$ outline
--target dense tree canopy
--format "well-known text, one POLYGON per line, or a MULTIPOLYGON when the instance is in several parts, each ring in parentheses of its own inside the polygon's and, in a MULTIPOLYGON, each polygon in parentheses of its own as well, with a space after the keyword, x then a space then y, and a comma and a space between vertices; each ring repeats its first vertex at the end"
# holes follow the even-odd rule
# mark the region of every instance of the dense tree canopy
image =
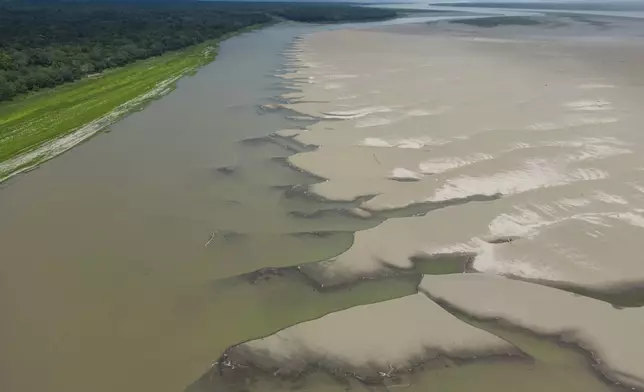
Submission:
POLYGON ((202 42, 248 26, 270 22, 276 17, 305 22, 336 22, 340 21, 381 19, 396 16, 394 11, 353 7, 347 5, 276 3, 217 3, 195 2, 161 3, 152 2, 136 3, 126 2, 112 3, 96 2, 24 3, 0 1, 0 100, 6 100, 23 93, 54 86, 111 68, 202 42))

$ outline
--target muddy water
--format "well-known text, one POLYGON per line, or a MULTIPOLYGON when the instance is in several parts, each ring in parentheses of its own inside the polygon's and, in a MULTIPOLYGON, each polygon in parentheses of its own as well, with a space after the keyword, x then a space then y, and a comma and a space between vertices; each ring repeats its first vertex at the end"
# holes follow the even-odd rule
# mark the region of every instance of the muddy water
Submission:
MULTIPOLYGON (((246 139, 262 138, 277 130, 308 125, 287 120, 281 112, 258 112, 258 105, 272 103, 271 98, 283 91, 274 75, 284 61, 281 53, 296 36, 312 28, 282 25, 224 42, 219 59, 193 77, 180 81, 177 91, 113 126, 110 131, 29 173, 0 186, 0 390, 21 392, 132 391, 180 391, 200 377, 227 346, 274 332, 281 328, 355 305, 413 294, 420 277, 414 274, 388 279, 368 281, 330 291, 318 291, 295 269, 266 270, 263 274, 247 274, 266 267, 283 267, 326 259, 347 249, 353 241, 351 232, 377 225, 380 219, 357 219, 335 211, 304 217, 316 211, 348 206, 288 196, 288 185, 312 183, 315 179, 286 167, 280 160, 293 152, 265 141, 239 143, 246 139)), ((491 383, 514 369, 484 363, 473 372, 451 368, 446 384, 466 388, 461 375, 475 383, 478 374, 491 383)), ((316 375, 324 384, 308 383, 321 391, 336 388, 324 375, 316 375)), ((421 386, 443 373, 425 373, 413 382, 421 386)), ((582 374, 598 386, 605 386, 583 368, 582 374)), ((566 350, 555 350, 565 363, 571 363, 566 350)), ((536 367, 535 378, 548 376, 536 367)), ((271 390, 280 390, 271 380, 271 390)))
MULTIPOLYGON (((511 55, 532 61, 533 54, 521 52, 525 45, 501 36, 464 40, 457 33, 442 41, 426 31, 418 32, 418 46, 403 48, 414 40, 412 29, 367 31, 312 34, 294 45, 290 63, 294 73, 284 76, 303 89, 302 100, 289 103, 288 109, 325 119, 296 137, 300 142, 321 146, 318 150, 289 158, 290 163, 330 180, 311 189, 317 195, 341 201, 376 194, 359 205, 370 211, 389 210, 420 203, 460 200, 478 195, 504 195, 486 203, 470 203, 434 211, 421 218, 392 219, 372 230, 358 234, 350 251, 334 259, 303 270, 310 278, 326 285, 345 285, 367 276, 376 277, 391 266, 410 269, 409 258, 419 254, 437 255, 447 252, 469 253, 473 248, 448 245, 427 250, 430 244, 452 229, 459 235, 473 228, 474 209, 497 216, 491 209, 494 205, 519 206, 517 193, 547 203, 549 193, 588 194, 568 184, 575 181, 596 185, 609 176, 620 182, 619 173, 635 166, 628 160, 602 159, 630 153, 601 147, 602 153, 570 155, 569 161, 584 160, 614 170, 604 176, 584 175, 571 181, 545 181, 530 185, 538 176, 529 168, 526 178, 511 178, 505 188, 498 179, 518 163, 532 162, 533 155, 546 162, 556 161, 562 147, 587 148, 590 141, 568 143, 561 140, 533 145, 534 141, 565 137, 594 136, 605 138, 610 131, 627 139, 634 128, 627 118, 582 116, 580 112, 610 112, 615 109, 607 100, 595 97, 597 88, 620 90, 618 84, 599 83, 615 72, 607 66, 603 70, 588 69, 553 60, 555 50, 571 51, 557 42, 537 42, 548 49, 539 58, 541 66, 515 65, 516 58, 499 60, 498 52, 486 52, 482 45, 516 46, 511 55), (496 157, 471 158, 485 149, 486 142, 502 145, 519 136, 519 146, 530 151, 510 152, 498 161, 496 157), (433 160, 447 150, 463 162, 433 160), (509 111, 517 101, 532 103, 526 111, 509 111), (507 84, 500 84, 490 77, 503 69, 507 84), (452 50, 464 41, 473 45, 456 54, 452 50), (441 188, 440 172, 450 176, 449 184, 441 188), (418 85, 431 77, 438 79, 419 89, 418 85), (556 119, 567 116, 562 125, 541 118, 556 119), (535 91, 543 91, 546 86, 545 98, 533 96, 535 91), (485 61, 473 61, 482 50, 485 61), (497 139, 489 136, 497 131, 503 134, 497 139), (480 179, 473 187, 463 183, 480 179), (453 211, 467 211, 457 217, 453 211), (412 59, 423 52, 427 57, 412 59), (472 109, 472 117, 462 115, 472 109), (444 69, 436 65, 445 60, 444 69), (493 66, 486 66, 488 60, 495 62, 493 66), (463 142, 471 148, 460 149, 463 142), (437 38, 440 44, 430 47, 437 38)), ((444 369, 417 373, 410 377, 402 375, 391 385, 365 386, 343 376, 335 386, 324 374, 303 375, 294 380, 276 379, 275 374, 287 373, 290 365, 305 362, 341 374, 351 368, 342 350, 331 350, 324 337, 311 333, 303 337, 289 329, 264 341, 242 346, 238 351, 251 350, 258 360, 249 362, 226 362, 193 386, 198 391, 256 390, 265 391, 301 388, 306 390, 385 389, 395 387, 419 390, 442 385, 444 390, 503 390, 514 387, 513 376, 526 382, 536 390, 608 390, 613 388, 593 375, 588 361, 583 356, 520 334, 507 334, 507 339, 524 348, 531 358, 528 364, 508 361, 469 363, 459 368, 446 359, 444 369)), ((336 341, 354 343, 344 332, 356 324, 317 324, 317 331, 337 330, 336 341)), ((488 237, 489 245, 518 249, 511 235, 488 237)), ((631 102, 614 91, 610 99, 621 103, 614 115, 634 112, 631 102)), ((620 47, 593 46, 588 52, 580 51, 579 56, 597 55, 596 50, 631 52, 620 47)), ((460 270, 449 264, 423 271, 430 273, 452 273, 460 270)), ((365 353, 388 335, 380 334, 371 341, 361 343, 365 353)), ((604 196, 602 203, 628 205, 627 196, 615 203, 604 196)), ((557 240, 549 237, 540 246, 546 249, 557 240)), ((585 26, 572 26, 568 34, 578 34, 585 26)), ((640 230, 635 222, 624 230, 640 230)), ((584 250, 593 249, 588 243, 579 243, 584 250)), ((575 259, 571 253, 558 264, 575 259)), ((480 308, 485 309, 485 299, 481 299, 480 308)), ((625 145, 638 145, 634 139, 625 145)), ((580 279, 580 272, 569 276, 580 279)), ((444 28, 451 34, 453 26, 444 28)))
MULTIPOLYGON (((377 223, 336 215, 313 220, 292 216, 291 211, 314 211, 322 205, 285 197, 284 185, 309 183, 314 179, 288 168, 275 159, 292 153, 272 143, 239 143, 242 139, 262 137, 280 129, 301 125, 285 119, 282 113, 258 113, 258 105, 269 103, 279 87, 273 75, 280 66, 282 49, 305 27, 281 26, 231 39, 222 45, 221 56, 195 76, 181 81, 175 92, 113 126, 111 131, 23 176, 0 186, 0 391, 178 391, 197 378, 227 345, 279 328, 279 317, 264 319, 268 310, 281 311, 280 301, 266 302, 258 286, 237 287, 226 293, 213 291, 215 280, 268 267, 286 266, 329 257, 351 245, 352 231, 377 223), (216 170, 223 166, 234 166, 232 174, 216 170), (310 231, 330 233, 311 236, 310 231), (246 317, 258 311, 254 321, 246 317)), ((297 294, 301 287, 281 286, 285 297, 308 298, 297 294)), ((291 322, 305 318, 294 311, 291 322)), ((415 284, 409 283, 403 292, 408 294, 415 284)))

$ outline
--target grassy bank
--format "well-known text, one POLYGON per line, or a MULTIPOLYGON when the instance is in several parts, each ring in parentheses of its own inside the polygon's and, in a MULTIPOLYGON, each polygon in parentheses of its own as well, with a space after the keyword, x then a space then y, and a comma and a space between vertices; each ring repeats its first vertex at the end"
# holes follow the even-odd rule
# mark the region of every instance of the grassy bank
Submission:
POLYGON ((171 91, 176 80, 215 59, 219 42, 231 36, 264 26, 260 25, 243 29, 232 34, 178 51, 136 62, 125 67, 109 70, 98 76, 88 78, 52 89, 31 94, 0 104, 0 181, 16 173, 40 163, 69 149, 152 99, 171 91))

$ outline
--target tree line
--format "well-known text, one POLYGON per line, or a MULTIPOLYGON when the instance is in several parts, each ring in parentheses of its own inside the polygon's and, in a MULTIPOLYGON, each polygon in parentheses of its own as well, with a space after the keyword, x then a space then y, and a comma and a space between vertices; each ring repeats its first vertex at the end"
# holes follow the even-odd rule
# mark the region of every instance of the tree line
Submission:
POLYGON ((0 2, 0 102, 24 93, 52 87, 112 68, 217 38, 245 27, 269 22, 277 17, 301 22, 335 22, 353 20, 371 20, 389 18, 397 15, 392 11, 333 4, 259 3, 223 3, 189 2, 164 3, 150 2, 139 3, 127 2, 112 3, 94 2, 0 2))

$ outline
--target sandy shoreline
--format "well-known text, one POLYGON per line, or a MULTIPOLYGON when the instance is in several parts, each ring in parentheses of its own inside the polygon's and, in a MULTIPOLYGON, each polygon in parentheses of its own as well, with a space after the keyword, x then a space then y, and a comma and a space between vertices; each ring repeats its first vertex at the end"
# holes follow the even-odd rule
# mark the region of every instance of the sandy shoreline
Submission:
MULTIPOLYGON (((642 322, 640 309, 616 310, 605 303, 538 284, 513 281, 495 275, 576 288, 594 293, 628 290, 644 283, 644 268, 639 261, 639 244, 644 228, 644 143, 637 130, 644 119, 640 107, 644 97, 640 66, 644 61, 640 28, 631 21, 611 19, 590 22, 586 19, 557 16, 540 18, 540 24, 528 26, 503 26, 491 29, 455 24, 395 26, 371 30, 321 32, 300 38, 289 49, 282 79, 297 90, 283 95, 284 108, 320 120, 305 130, 289 129, 276 135, 318 148, 291 156, 288 163, 325 180, 308 188, 314 195, 332 201, 360 201, 357 210, 369 214, 434 203, 445 206, 426 215, 391 219, 374 228, 357 233, 352 248, 337 257, 299 268, 311 279, 326 287, 413 269, 415 258, 465 254, 473 256, 472 269, 483 274, 427 276, 419 290, 470 315, 487 319, 498 318, 543 335, 562 335, 587 351, 600 363, 599 368, 608 379, 635 388, 644 389, 644 372, 639 367, 644 349, 635 343, 642 322), (525 315, 526 300, 540 311, 525 315), (565 318, 580 311, 579 317, 565 318)), ((355 343, 350 358, 341 352, 359 337, 334 334, 339 350, 331 350, 322 333, 304 333, 309 326, 297 325, 265 339, 244 344, 239 355, 270 368, 320 366, 329 355, 352 371, 363 369, 370 356, 402 368, 410 366, 398 355, 372 352, 368 343, 355 343)), ((309 323, 313 330, 334 330, 326 320, 341 320, 339 313, 309 323)), ((411 331, 418 349, 423 334, 411 331)), ((485 340, 480 335, 469 345, 472 349, 485 340)), ((439 308, 433 317, 452 317, 439 308)), ((355 328, 365 331, 370 328, 354 321, 355 328)), ((398 309, 390 300, 381 305, 398 309)))
POLYGON ((644 348, 644 343, 640 338, 640 332, 644 323, 644 312, 641 308, 631 309, 616 309, 608 304, 576 295, 534 284, 489 275, 473 274, 461 274, 445 276, 425 276, 419 288, 431 298, 472 316, 498 320, 548 336, 553 336, 565 342, 577 345, 589 353, 595 360, 598 368, 606 378, 641 390, 644 386, 640 362, 644 348), (476 291, 476 296, 469 295, 471 291, 476 291))
POLYGON ((327 315, 319 319, 292 326, 266 338, 251 341, 231 348, 225 358, 238 366, 252 366, 269 371, 280 376, 291 376, 300 374, 312 368, 321 368, 340 375, 349 374, 366 379, 376 379, 445 356, 452 358, 473 359, 478 357, 511 356, 522 356, 521 352, 509 343, 491 334, 468 325, 446 312, 421 293, 374 304, 359 306, 327 315))

